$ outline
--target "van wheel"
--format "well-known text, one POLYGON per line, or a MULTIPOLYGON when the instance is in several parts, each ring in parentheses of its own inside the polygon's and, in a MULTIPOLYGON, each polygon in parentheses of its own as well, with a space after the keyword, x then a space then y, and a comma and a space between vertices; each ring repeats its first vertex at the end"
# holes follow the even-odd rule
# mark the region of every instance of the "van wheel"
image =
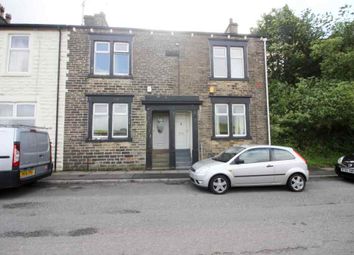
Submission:
POLYGON ((294 192, 300 192, 304 190, 306 184, 306 180, 304 176, 303 175, 299 173, 294 173, 296 174, 291 175, 288 180, 287 185, 290 190, 294 192))
POLYGON ((213 177, 212 177, 209 183, 209 189, 212 193, 217 194, 223 194, 227 192, 230 187, 230 182, 228 178, 224 175, 217 175, 213 177))

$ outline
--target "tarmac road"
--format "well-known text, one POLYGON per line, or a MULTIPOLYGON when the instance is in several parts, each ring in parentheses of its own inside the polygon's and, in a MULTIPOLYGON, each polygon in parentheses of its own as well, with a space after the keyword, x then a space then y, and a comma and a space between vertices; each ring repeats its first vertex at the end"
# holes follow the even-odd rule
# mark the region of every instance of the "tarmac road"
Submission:
POLYGON ((204 190, 198 189, 188 182, 152 183, 110 183, 88 184, 50 184, 41 181, 35 185, 14 190, 0 191, 0 254, 66 254, 166 254, 225 255, 240 254, 244 255, 283 254, 354 254, 354 183, 337 178, 320 178, 308 182, 305 192, 299 193, 288 192, 284 187, 237 188, 224 195, 214 195, 204 190))

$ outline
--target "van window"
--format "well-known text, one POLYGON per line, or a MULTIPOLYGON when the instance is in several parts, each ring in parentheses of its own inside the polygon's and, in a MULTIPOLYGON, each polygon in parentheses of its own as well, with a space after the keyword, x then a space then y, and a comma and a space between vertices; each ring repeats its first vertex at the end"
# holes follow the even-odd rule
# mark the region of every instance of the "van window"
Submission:
POLYGON ((38 152, 47 152, 49 149, 48 135, 45 133, 36 133, 37 139, 37 144, 38 152))
POLYGON ((24 131, 22 132, 21 133, 21 153, 36 153, 37 151, 37 145, 36 136, 32 134, 34 133, 29 131, 24 131))

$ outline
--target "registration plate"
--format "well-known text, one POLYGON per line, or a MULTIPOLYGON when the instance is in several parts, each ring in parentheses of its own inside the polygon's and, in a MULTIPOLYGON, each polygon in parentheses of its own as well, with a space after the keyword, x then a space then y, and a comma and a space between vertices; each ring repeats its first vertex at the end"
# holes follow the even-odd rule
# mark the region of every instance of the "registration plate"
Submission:
POLYGON ((26 178, 32 176, 36 175, 35 174, 35 169, 30 169, 28 170, 21 170, 20 173, 20 178, 26 178))
POLYGON ((354 174, 354 168, 341 168, 342 173, 343 172, 350 173, 354 174))

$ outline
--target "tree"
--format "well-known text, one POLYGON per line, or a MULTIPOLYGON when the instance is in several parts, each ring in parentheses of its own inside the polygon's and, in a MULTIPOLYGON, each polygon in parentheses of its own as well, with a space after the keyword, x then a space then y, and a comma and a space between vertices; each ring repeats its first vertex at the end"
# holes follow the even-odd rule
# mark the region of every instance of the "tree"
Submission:
POLYGON ((305 78, 320 75, 320 67, 317 59, 314 59, 311 54, 312 51, 311 46, 314 41, 324 36, 324 32, 320 26, 318 17, 309 10, 305 10, 299 18, 289 8, 286 4, 282 9, 274 9, 268 14, 263 15, 256 28, 251 31, 259 36, 269 38, 268 49, 268 64, 270 79, 288 83, 289 84, 294 84, 301 78, 305 78))

